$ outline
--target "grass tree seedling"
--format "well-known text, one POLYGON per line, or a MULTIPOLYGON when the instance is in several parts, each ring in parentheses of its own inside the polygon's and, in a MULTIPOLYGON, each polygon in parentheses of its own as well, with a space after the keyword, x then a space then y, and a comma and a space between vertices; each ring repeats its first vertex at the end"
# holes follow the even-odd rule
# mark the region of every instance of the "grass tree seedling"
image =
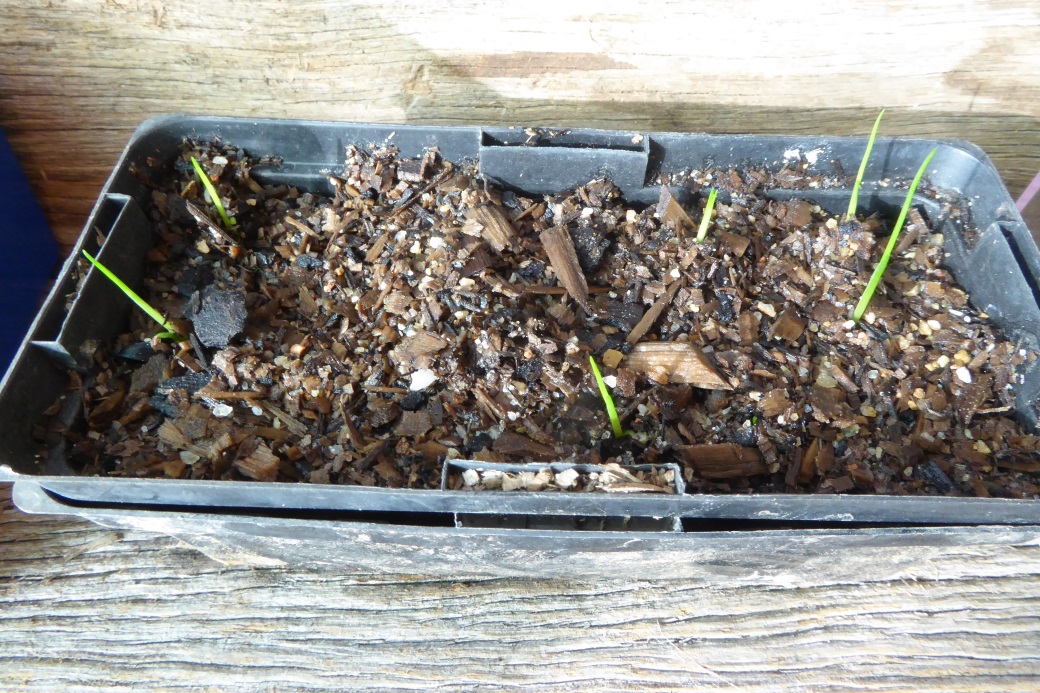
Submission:
POLYGON ((858 303, 852 316, 853 320, 857 322, 862 318, 879 283, 887 267, 911 205, 918 186, 929 164, 938 149, 933 149, 927 156, 918 170, 910 186, 898 217, 882 256, 873 272, 865 290, 858 303))
POLYGON ((884 108, 877 117, 868 140, 867 144, 854 184, 847 213, 846 214, 846 221, 855 218, 858 202, 858 197, 864 175, 876 137, 880 123, 885 112, 884 108))
POLYGON ((229 217, 214 186, 205 172, 195 157, 191 157, 191 160, 199 179, 215 206, 226 228, 229 229, 235 227, 236 221, 234 217, 229 217))
POLYGON ((713 187, 710 191, 705 207, 696 238, 696 243, 701 243, 705 240, 711 217, 715 205, 717 194, 717 190, 713 187))
POLYGON ((178 333, 176 327, 161 313, 149 304, 120 279, 115 274, 99 261, 90 255, 87 251, 83 249, 82 254, 105 276, 111 281, 146 314, 166 330, 156 336, 162 339, 171 339, 182 341, 187 339, 178 333))
POLYGON ((607 386, 602 376, 594 357, 590 354, 589 358, 592 371, 605 405, 612 427, 615 438, 620 438, 627 434, 623 430, 617 411, 607 386))

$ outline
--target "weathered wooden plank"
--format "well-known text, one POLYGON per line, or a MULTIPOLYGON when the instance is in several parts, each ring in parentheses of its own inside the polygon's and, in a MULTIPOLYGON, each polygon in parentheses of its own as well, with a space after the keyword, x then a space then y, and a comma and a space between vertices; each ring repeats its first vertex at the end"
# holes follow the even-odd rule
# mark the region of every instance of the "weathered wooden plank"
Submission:
POLYGON ((1040 547, 952 547, 942 550, 894 549, 891 572, 881 575, 848 567, 843 580, 822 581, 791 575, 786 582, 740 570, 729 579, 576 581, 499 579, 439 580, 415 576, 349 576, 334 572, 219 564, 165 537, 134 531, 120 534, 73 519, 23 515, 12 509, 5 485, 0 495, 0 688, 41 690, 132 685, 138 688, 267 690, 480 688, 494 686, 584 690, 638 690, 701 687, 757 691, 788 690, 933 689, 951 691, 1034 690, 1040 682, 1040 654, 1036 652, 1040 547))
POLYGON ((1040 58, 1034 48, 1040 35, 1040 15, 1026 3, 997 1, 952 4, 936 0, 904 4, 820 5, 816 3, 656 3, 652 11, 607 1, 592 14, 477 2, 365 4, 330 12, 325 2, 227 2, 211 8, 181 0, 108 2, 103 13, 89 0, 70 0, 58 11, 42 3, 9 4, 0 15, 0 86, 5 98, 0 118, 63 245, 70 245, 131 130, 150 114, 170 112, 397 122, 532 124, 721 132, 864 135, 880 107, 889 107, 883 134, 961 137, 974 141, 988 151, 1016 194, 1040 167, 1040 58))

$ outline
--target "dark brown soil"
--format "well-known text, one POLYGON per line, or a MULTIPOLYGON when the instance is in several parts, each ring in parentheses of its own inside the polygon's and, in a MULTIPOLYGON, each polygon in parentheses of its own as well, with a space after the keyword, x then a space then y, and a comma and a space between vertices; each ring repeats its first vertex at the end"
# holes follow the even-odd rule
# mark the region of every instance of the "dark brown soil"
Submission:
POLYGON ((399 160, 393 148, 349 152, 344 171, 328 176, 336 191, 330 198, 258 182, 250 175, 257 163, 229 146, 187 143, 173 173, 141 165, 139 174, 152 185, 157 244, 148 256, 150 302, 180 322, 191 342, 141 344, 156 328, 136 315, 134 330, 93 353, 94 370, 69 377, 85 401, 86 425, 65 432, 84 474, 296 481, 436 489, 446 457, 498 462, 680 463, 688 492, 849 492, 1038 497, 1037 437, 1013 419, 1015 367, 1037 356, 1002 339, 942 268, 943 239, 916 210, 864 322, 848 319, 883 246, 889 221, 872 218, 844 224, 808 201, 771 201, 760 194, 769 187, 817 187, 800 169, 693 172, 666 182, 692 193, 697 205, 683 207, 665 191, 657 207, 631 209, 611 183, 599 180, 557 197, 525 197, 487 187, 476 170, 442 161, 431 151, 421 160, 399 160), (239 226, 227 232, 193 176, 189 156, 200 159, 239 226), (592 353, 606 377, 627 436, 615 438, 588 364, 592 353), (705 244, 693 240, 709 186, 723 192, 705 244))

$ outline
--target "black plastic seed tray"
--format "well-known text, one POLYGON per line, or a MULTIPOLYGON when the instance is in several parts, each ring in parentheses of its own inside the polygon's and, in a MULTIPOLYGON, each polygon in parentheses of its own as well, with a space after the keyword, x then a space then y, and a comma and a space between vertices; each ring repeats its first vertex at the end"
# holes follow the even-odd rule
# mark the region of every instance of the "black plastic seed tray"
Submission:
MULTIPOLYGON (((424 527, 438 527, 438 538, 446 532, 517 532, 509 527, 562 528, 538 537, 576 538, 637 530, 689 535, 711 521, 723 521, 830 526, 894 525, 1040 524, 1040 501, 939 497, 764 495, 637 495, 586 493, 498 493, 437 490, 404 490, 299 484, 78 477, 59 450, 40 462, 31 429, 66 386, 66 367, 75 364, 86 340, 108 340, 125 328, 131 305, 94 269, 88 274, 71 306, 65 302, 76 288, 69 260, 0 386, 0 479, 16 481, 16 498, 34 498, 26 510, 71 513, 91 518, 185 512, 212 516, 249 514, 254 524, 304 518, 336 519, 368 528, 379 524, 383 535, 413 536, 424 527)), ((606 175, 634 202, 656 203, 659 189, 649 184, 659 174, 712 165, 716 167, 766 166, 775 170, 798 157, 811 163, 809 170, 831 175, 834 159, 848 166, 861 158, 866 138, 739 136, 575 130, 533 136, 525 128, 405 126, 181 116, 164 116, 147 121, 132 138, 103 191, 71 256, 86 248, 131 284, 141 281, 142 258, 152 241, 146 213, 150 192, 131 174, 131 166, 147 157, 173 161, 183 137, 220 138, 256 155, 278 157, 282 165, 265 169, 261 180, 331 193, 325 172, 341 168, 348 144, 367 145, 392 141, 405 157, 418 157, 429 147, 438 147, 445 159, 477 161, 483 174, 497 185, 533 194, 554 193, 606 175)), ((943 221, 948 266, 976 304, 1013 338, 1035 347, 1040 336, 1040 254, 989 158, 973 144, 953 140, 881 139, 875 145, 860 200, 861 209, 891 213, 901 204, 905 189, 881 180, 907 181, 932 147, 939 147, 926 177, 932 185, 965 201, 976 235, 969 244, 960 219, 943 221)), ((807 189, 770 191, 775 198, 806 198, 835 213, 847 207, 848 189, 807 189)), ((1035 426, 1040 374, 1035 365, 1015 382, 1020 417, 1035 426)), ((934 200, 920 195, 917 202, 935 217, 940 209, 934 200)))

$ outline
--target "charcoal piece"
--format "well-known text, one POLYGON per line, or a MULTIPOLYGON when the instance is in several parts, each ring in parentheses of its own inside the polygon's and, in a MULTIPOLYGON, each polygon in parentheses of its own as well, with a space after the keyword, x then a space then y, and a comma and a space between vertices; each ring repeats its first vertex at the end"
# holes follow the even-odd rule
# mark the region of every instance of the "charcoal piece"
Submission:
POLYGON ((728 292, 721 291, 716 294, 718 305, 716 312, 717 319, 723 323, 730 323, 735 317, 735 312, 733 306, 735 297, 728 292))
POLYGON ((323 264, 323 260, 319 257, 308 254, 304 254, 296 257, 296 265, 304 269, 313 270, 322 268, 323 264))
POLYGON ((257 249, 252 252, 258 267, 268 267, 272 265, 276 262, 277 256, 274 250, 270 249, 257 249))
POLYGON ((425 406, 426 402, 426 395, 421 392, 410 392, 401 399, 400 406, 404 411, 413 412, 418 410, 425 406))
POLYGON ((229 290, 225 291, 215 290, 211 287, 204 291, 201 298, 194 304, 191 318, 195 332, 201 342, 208 347, 220 348, 226 347, 231 339, 240 333, 244 328, 247 315, 244 295, 241 291, 229 290))
POLYGON ((145 363, 156 353, 149 342, 142 341, 129 346, 119 352, 118 357, 130 361, 145 363))
POLYGON ((487 432, 480 432, 474 436, 465 444, 464 448, 467 453, 471 454, 485 450, 490 449, 495 442, 487 432))
POLYGON ((914 474, 915 478, 929 483, 942 493, 948 493, 954 490, 955 486, 953 482, 945 472, 933 461, 929 460, 914 467, 914 474))
POLYGON ((526 260, 516 270, 518 276, 530 282, 543 281, 545 277, 545 263, 537 260, 526 260))
POLYGON ((193 394, 204 387, 211 381, 212 377, 210 373, 206 371, 197 373, 193 373, 168 379, 159 383, 154 390, 158 393, 166 394, 174 390, 181 389, 185 390, 189 394, 193 394))
POLYGON ((604 231, 589 227, 577 227, 570 230, 570 234, 579 263, 583 271, 587 273, 594 271, 601 263, 604 255, 610 244, 610 239, 604 231))
POLYGON ((175 288, 178 294, 188 298, 213 282, 214 276, 212 268, 208 265, 196 265, 187 267, 177 278, 175 288))
POLYGON ((169 402, 165 396, 161 395, 155 395, 151 397, 151 403, 154 408, 166 416, 171 418, 176 417, 179 413, 178 408, 169 402))
POLYGON ((643 316, 644 312, 642 305, 631 303, 623 303, 612 300, 601 314, 601 320, 605 323, 625 332, 629 332, 639 323, 643 316))
POLYGON ((516 375, 526 382, 531 383, 537 382, 540 378, 544 369, 544 363, 541 358, 532 358, 518 361, 515 371, 516 375))

